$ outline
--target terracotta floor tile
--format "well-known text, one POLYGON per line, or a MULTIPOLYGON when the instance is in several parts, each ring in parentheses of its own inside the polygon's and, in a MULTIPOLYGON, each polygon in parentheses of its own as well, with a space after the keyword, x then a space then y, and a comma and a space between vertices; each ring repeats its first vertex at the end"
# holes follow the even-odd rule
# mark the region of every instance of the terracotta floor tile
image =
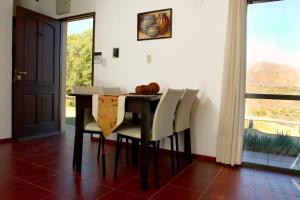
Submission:
POLYGON ((98 185, 91 181, 85 181, 81 182, 73 182, 75 183, 64 188, 64 190, 60 190, 59 193, 60 194, 64 196, 68 197, 72 199, 88 199, 86 200, 92 199, 96 199, 102 196, 108 192, 112 190, 108 188, 103 186, 98 185))
POLYGON ((209 195, 204 195, 202 196, 201 196, 200 200, 232 200, 230 198, 221 196, 209 195))
POLYGON ((104 197, 98 199, 105 200, 146 200, 146 198, 141 197, 134 194, 127 193, 120 191, 116 191, 118 190, 114 191, 106 195, 104 195, 104 197))
POLYGON ((245 187, 245 186, 229 184, 229 183, 215 181, 208 189, 205 193, 205 195, 212 195, 217 197, 219 198, 238 199, 236 200, 243 199, 247 199, 249 196, 251 189, 251 187, 245 187))
POLYGON ((233 170, 235 169, 229 169, 223 168, 220 172, 216 177, 216 181, 229 183, 234 185, 251 186, 252 184, 252 178, 253 176, 249 174, 242 173, 241 174, 239 169, 233 170))
POLYGON ((138 178, 134 178, 134 179, 128 182, 124 185, 122 187, 118 188, 118 190, 127 192, 136 194, 137 195, 148 198, 152 196, 153 194, 157 192, 157 189, 156 189, 153 181, 149 181, 148 184, 148 190, 146 191, 141 191, 140 184, 140 179, 138 178))
POLYGON ((48 163, 50 161, 55 161, 59 160, 59 157, 57 155, 47 154, 45 155, 35 155, 26 159, 23 159, 27 162, 28 162, 38 165, 43 165, 44 163, 48 163))
POLYGON ((21 187, 26 185, 26 183, 10 175, 5 175, 1 177, 0 184, 0 193, 1 193, 14 190, 21 187))
POLYGON ((252 184, 253 188, 262 189, 280 193, 287 194, 292 194, 292 186, 290 181, 282 180, 278 180, 265 177, 252 177, 252 184))
POLYGON ((287 174, 278 173, 270 171, 259 170, 255 170, 253 173, 253 176, 258 177, 262 177, 270 179, 273 179, 278 181, 281 180, 279 181, 284 181, 288 182, 290 180, 290 176, 287 174))
POLYGON ((170 183, 172 185, 178 186, 190 189, 197 191, 202 192, 207 188, 212 181, 212 179, 203 179, 196 177, 192 176, 180 175, 180 176, 175 179, 175 180, 170 183))
POLYGON ((201 192, 197 192, 195 191, 182 188, 180 188, 172 186, 168 186, 164 188, 163 188, 160 192, 151 198, 154 200, 164 200, 168 199, 193 200, 197 200, 201 196, 201 192))
POLYGON ((216 164, 209 162, 196 161, 191 167, 186 170, 183 174, 187 176, 193 176, 196 178, 211 179, 215 177, 221 169, 221 167, 216 165, 216 164))
POLYGON ((83 181, 73 176, 64 174, 56 174, 54 175, 44 179, 37 181, 33 182, 34 184, 39 186, 48 190, 54 191, 56 193, 62 193, 68 188, 76 186, 76 184, 78 184, 83 181))
POLYGON ((52 195, 50 196, 49 196, 45 198, 41 199, 44 200, 69 200, 71 199, 63 196, 56 195, 52 195))
POLYGON ((72 163, 68 162, 65 160, 55 160, 57 161, 52 161, 45 163, 41 164, 43 167, 53 170, 57 172, 67 173, 71 174, 71 173, 73 170, 72 163))
POLYGON ((135 177, 128 175, 124 174, 120 174, 115 178, 113 174, 111 173, 110 173, 105 176, 102 175, 102 174, 95 177, 89 179, 90 181, 94 181, 95 183, 96 184, 105 186, 110 187, 116 188, 134 179, 135 177))
POLYGON ((14 176, 20 179, 31 182, 40 180, 42 179, 53 175, 57 173, 56 172, 52 170, 47 169, 39 167, 35 167, 28 169, 24 171, 21 171, 13 173, 14 176))
POLYGON ((102 176, 102 162, 96 160, 98 143, 91 142, 89 134, 84 135, 83 154, 83 162, 81 174, 74 172, 72 164, 74 129, 70 129, 66 134, 28 141, 0 144, 0 200, 33 200, 38 199, 47 200, 85 199, 90 200, 95 199, 140 200, 149 198, 158 199, 194 199, 219 200, 224 199, 229 200, 234 199, 243 200, 248 198, 268 200, 279 199, 300 199, 300 177, 241 167, 229 167, 206 161, 194 160, 191 164, 180 155, 181 170, 177 170, 176 176, 172 176, 170 154, 161 150, 159 160, 159 175, 160 189, 155 188, 154 183, 153 162, 150 158, 149 168, 148 191, 140 191, 140 161, 137 166, 132 166, 130 159, 130 165, 126 167, 125 150, 123 146, 117 179, 113 175, 114 170, 115 144, 105 144, 106 160, 106 177, 102 176))
POLYGON ((0 166, 0 176, 8 174, 13 175, 16 173, 19 173, 28 170, 32 169, 37 166, 30 163, 25 162, 21 160, 15 159, 14 159, 10 162, 6 164, 8 165, 0 166))
POLYGON ((40 200, 44 198, 48 197, 54 193, 52 193, 50 192, 37 187, 32 185, 27 184, 27 185, 24 186, 15 190, 4 193, 0 193, 0 199, 7 200, 29 200, 40 200))

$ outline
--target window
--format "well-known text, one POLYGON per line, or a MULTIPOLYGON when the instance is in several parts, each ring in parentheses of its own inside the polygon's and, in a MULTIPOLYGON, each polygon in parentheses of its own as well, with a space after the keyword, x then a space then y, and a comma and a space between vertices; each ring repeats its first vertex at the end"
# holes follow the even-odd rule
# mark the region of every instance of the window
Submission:
POLYGON ((244 155, 243 160, 247 162, 298 170, 300 169, 300 163, 298 164, 298 156, 300 153, 300 46, 300 28, 299 24, 300 18, 300 1, 296 0, 286 0, 265 3, 253 4, 248 4, 247 29, 247 59, 246 92, 245 119, 244 155))

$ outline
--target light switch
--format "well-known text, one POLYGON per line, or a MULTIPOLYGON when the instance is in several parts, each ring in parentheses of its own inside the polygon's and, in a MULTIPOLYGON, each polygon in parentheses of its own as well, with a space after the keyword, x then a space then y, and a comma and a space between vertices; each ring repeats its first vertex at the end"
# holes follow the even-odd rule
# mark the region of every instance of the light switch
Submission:
POLYGON ((149 53, 149 55, 147 55, 147 63, 150 64, 152 63, 152 57, 149 53))
POLYGON ((113 58, 119 58, 119 48, 113 48, 113 58))
POLYGON ((95 52, 94 55, 94 64, 102 64, 102 52, 95 52))

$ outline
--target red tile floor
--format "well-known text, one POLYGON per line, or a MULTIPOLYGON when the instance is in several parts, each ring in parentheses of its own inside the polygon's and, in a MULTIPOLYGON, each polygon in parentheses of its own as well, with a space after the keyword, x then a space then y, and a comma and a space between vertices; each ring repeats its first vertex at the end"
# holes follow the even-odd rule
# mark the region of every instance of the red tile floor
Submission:
POLYGON ((149 187, 147 192, 140 191, 138 167, 130 166, 127 168, 125 164, 125 152, 122 148, 122 155, 121 162, 117 179, 113 179, 114 155, 115 147, 110 144, 106 145, 107 163, 107 177, 102 177, 101 163, 97 163, 96 156, 98 143, 90 141, 89 135, 84 136, 83 169, 81 175, 77 174, 72 171, 72 165, 73 133, 69 133, 59 136, 55 136, 19 143, 8 143, 0 145, 0 200, 29 200, 42 199, 46 200, 65 199, 84 199, 91 200, 96 199, 135 200, 150 199, 157 200, 162 199, 166 200, 171 199, 185 200, 202 199, 209 200, 228 199, 247 199, 252 200, 256 199, 271 200, 284 199, 282 200, 300 199, 300 178, 288 175, 256 170, 247 168, 234 168, 223 166, 210 162, 195 160, 190 164, 181 159, 181 169, 174 178, 171 175, 171 164, 169 155, 161 152, 159 164, 160 188, 155 190, 153 180, 153 168, 151 164, 150 168, 149 187))

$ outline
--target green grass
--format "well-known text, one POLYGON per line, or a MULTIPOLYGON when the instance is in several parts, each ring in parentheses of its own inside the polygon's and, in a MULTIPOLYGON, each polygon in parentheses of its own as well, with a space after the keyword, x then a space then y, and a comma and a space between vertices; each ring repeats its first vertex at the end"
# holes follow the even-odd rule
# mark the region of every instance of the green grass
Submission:
POLYGON ((75 105, 69 102, 67 102, 71 100, 67 100, 66 107, 66 124, 71 125, 75 125, 75 107, 71 105, 75 105))
MULTIPOLYGON (((278 132, 283 132, 295 137, 300 136, 299 131, 298 125, 287 124, 285 123, 266 121, 256 121, 254 120, 253 122, 254 126, 253 128, 262 132, 271 134, 275 134, 278 132)), ((245 120, 244 127, 247 128, 248 128, 249 124, 249 120, 245 120)))
POLYGON ((255 129, 251 129, 247 128, 249 129, 245 129, 244 142, 244 150, 259 152, 269 153, 288 156, 297 156, 300 152, 300 142, 298 137, 293 137, 289 135, 282 132, 277 132, 277 134, 267 134, 259 131, 255 129))

